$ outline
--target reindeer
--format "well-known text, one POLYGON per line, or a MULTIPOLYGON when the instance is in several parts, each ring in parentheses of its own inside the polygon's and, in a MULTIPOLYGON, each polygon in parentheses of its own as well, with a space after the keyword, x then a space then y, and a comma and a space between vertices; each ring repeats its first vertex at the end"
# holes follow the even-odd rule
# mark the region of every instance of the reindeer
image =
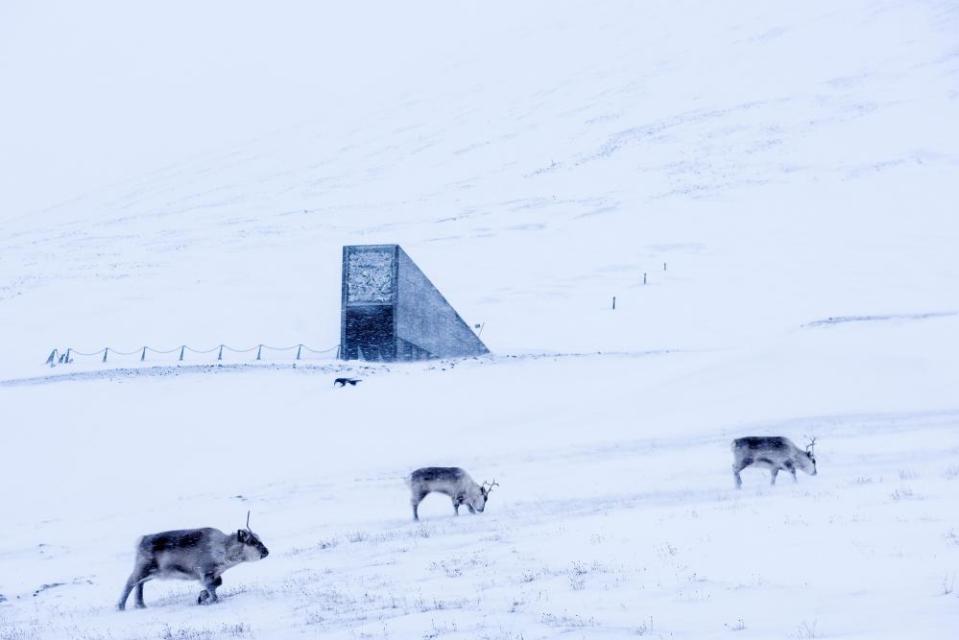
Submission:
POLYGON ((126 583, 117 606, 118 610, 123 611, 131 590, 136 589, 136 608, 144 608, 143 591, 145 582, 154 579, 175 579, 198 580, 204 587, 197 598, 197 604, 209 604, 217 602, 216 588, 222 585, 221 573, 240 563, 256 561, 266 557, 270 552, 250 529, 248 511, 245 529, 240 529, 234 534, 228 535, 214 528, 206 528, 171 531, 145 535, 139 539, 134 569, 126 583))
POLYGON ((418 520, 418 505, 431 492, 443 493, 451 498, 455 513, 458 517, 460 506, 465 504, 471 514, 483 512, 492 488, 499 485, 495 480, 490 483, 485 481, 479 486, 463 469, 456 467, 427 467, 414 470, 406 480, 411 490, 411 502, 414 520, 418 520))
POLYGON ((811 475, 817 475, 816 462, 813 451, 816 439, 812 438, 806 447, 805 451, 800 449, 785 437, 745 437, 734 440, 731 447, 734 455, 733 471, 737 489, 742 487, 740 472, 751 465, 769 468, 771 473, 771 485, 775 485, 778 472, 783 469, 788 470, 797 483, 796 470, 798 468, 811 475))

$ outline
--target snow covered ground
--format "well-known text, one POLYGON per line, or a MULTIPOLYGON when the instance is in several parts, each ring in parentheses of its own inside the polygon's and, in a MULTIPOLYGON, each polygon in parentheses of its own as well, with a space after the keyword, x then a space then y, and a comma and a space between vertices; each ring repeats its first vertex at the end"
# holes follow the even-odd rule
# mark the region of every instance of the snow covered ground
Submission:
POLYGON ((38 76, 78 93, 77 108, 106 147, 91 147, 73 112, 67 147, 40 160, 45 137, 65 126, 49 109, 2 105, 4 196, 0 230, 0 639, 415 638, 954 638, 959 632, 959 256, 955 203, 959 194, 959 10, 953 2, 738 3, 735 7, 691 2, 428 3, 401 11, 382 3, 325 10, 288 4, 267 17, 239 6, 195 9, 180 49, 161 49, 154 30, 177 23, 178 4, 158 23, 99 5, 63 24, 23 5, 0 48, 0 81, 27 94, 38 76), (491 357, 404 365, 347 365, 320 353, 295 363, 291 352, 231 354, 217 367, 216 352, 178 358, 178 346, 335 345, 338 339, 340 250, 343 244, 399 242, 470 324, 481 324, 491 357), (240 528, 248 511, 271 556, 225 573, 221 604, 197 608, 193 583, 150 582, 144 611, 114 611, 139 534, 195 526, 240 528), (743 490, 734 490, 729 441, 747 433, 817 437, 818 474, 769 486, 766 471, 746 470, 743 490), (454 517, 446 498, 430 496, 412 523, 403 474, 432 464, 465 466, 476 478, 499 481, 484 515, 454 517), (298 102, 240 101, 218 130, 201 125, 222 92, 201 90, 209 79, 234 88, 238 73, 222 51, 248 65, 254 88, 266 69, 285 69, 262 89, 298 102), (149 98, 128 97, 156 126, 128 116, 109 129, 111 91, 150 86, 149 98), (46 367, 52 348, 93 352, 104 347, 132 353, 46 367), (63 59, 43 48, 76 24, 92 36, 63 59), (332 389, 332 378, 347 373, 364 379, 356 388, 332 389), (198 90, 195 123, 178 110, 198 90), (175 352, 139 361, 142 345, 175 352), (103 97, 83 84, 84 73, 99 81, 103 97))

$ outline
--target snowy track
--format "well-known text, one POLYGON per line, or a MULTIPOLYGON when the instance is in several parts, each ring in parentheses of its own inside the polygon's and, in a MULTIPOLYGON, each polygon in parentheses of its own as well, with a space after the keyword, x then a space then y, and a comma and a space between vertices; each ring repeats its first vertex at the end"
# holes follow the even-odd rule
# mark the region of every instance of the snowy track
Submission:
POLYGON ((636 358, 665 355, 682 352, 679 350, 653 350, 637 352, 556 353, 539 353, 492 355, 461 361, 456 360, 408 364, 368 364, 331 360, 325 364, 305 363, 207 364, 145 365, 130 367, 101 366, 87 364, 81 371, 71 371, 73 365, 49 375, 0 380, 0 388, 52 384, 56 383, 105 380, 114 381, 156 377, 233 374, 269 371, 286 371, 309 375, 331 375, 345 373, 353 375, 377 375, 393 370, 406 373, 426 372, 464 366, 468 367, 499 362, 520 362, 545 359, 553 361, 570 358, 636 358))

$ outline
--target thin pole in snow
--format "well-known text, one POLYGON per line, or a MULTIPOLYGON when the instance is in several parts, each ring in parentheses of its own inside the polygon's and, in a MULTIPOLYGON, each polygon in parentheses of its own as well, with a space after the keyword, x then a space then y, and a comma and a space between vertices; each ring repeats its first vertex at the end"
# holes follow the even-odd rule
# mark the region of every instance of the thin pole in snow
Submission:
POLYGON ((616 308, 616 296, 613 296, 612 299, 612 310, 615 310, 616 308))
POLYGON ((643 277, 643 284, 646 285, 647 283, 647 273, 644 272, 643 277))

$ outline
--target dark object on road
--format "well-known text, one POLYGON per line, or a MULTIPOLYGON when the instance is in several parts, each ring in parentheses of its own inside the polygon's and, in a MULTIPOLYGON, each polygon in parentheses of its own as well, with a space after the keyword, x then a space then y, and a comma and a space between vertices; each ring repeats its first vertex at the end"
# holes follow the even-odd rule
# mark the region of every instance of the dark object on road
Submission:
POLYGON ((344 387, 348 384, 354 386, 362 380, 360 379, 347 378, 341 377, 334 380, 333 387, 344 387))

